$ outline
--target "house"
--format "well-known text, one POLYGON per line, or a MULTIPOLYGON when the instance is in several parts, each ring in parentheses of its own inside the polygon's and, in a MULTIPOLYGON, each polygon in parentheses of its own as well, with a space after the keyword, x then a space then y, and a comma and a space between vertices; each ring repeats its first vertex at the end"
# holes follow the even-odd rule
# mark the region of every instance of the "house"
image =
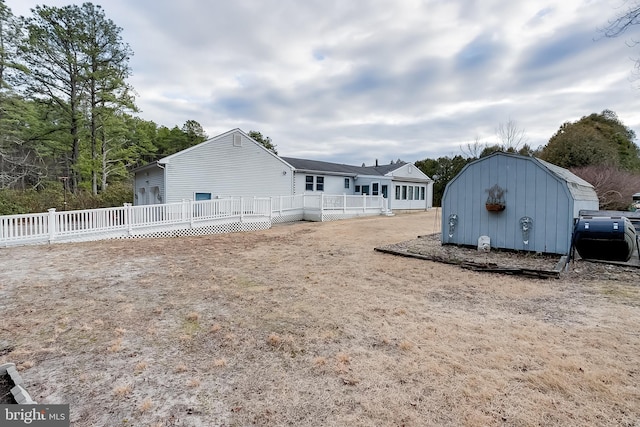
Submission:
POLYGON ((413 164, 403 162, 372 166, 354 166, 320 161, 283 157, 281 158, 294 167, 295 180, 294 194, 299 194, 303 192, 323 191, 328 194, 381 195, 388 200, 388 208, 394 210, 401 210, 428 209, 432 207, 433 189, 433 181, 413 164))
POLYGON ((234 129, 199 144, 134 170, 134 205, 144 205, 179 202, 183 200, 206 200, 214 198, 243 196, 270 197, 314 193, 357 195, 361 194, 380 195, 388 199, 388 208, 393 209, 427 209, 432 207, 433 181, 411 163, 400 162, 391 164, 363 167, 279 156, 268 150, 239 129, 234 129))
POLYGON ((480 236, 488 236, 491 247, 547 253, 569 254, 575 220, 579 218, 579 210, 598 210, 598 199, 593 186, 567 170, 536 158, 498 152, 470 163, 446 185, 442 203, 442 243, 471 246, 478 246, 480 236))

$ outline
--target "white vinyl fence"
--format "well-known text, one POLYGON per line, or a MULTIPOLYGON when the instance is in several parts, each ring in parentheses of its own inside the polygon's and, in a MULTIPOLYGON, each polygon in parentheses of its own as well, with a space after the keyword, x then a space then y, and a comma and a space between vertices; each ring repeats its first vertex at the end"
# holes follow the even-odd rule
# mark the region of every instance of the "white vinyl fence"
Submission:
POLYGON ((344 195, 332 196, 321 195, 302 195, 265 198, 232 197, 203 201, 184 201, 180 203, 134 206, 127 204, 121 207, 59 212, 51 208, 47 213, 0 216, 0 246, 77 241, 86 241, 121 238, 152 237, 169 237, 259 230, 270 228, 272 223, 304 220, 325 221, 368 215, 378 215, 387 213, 386 200, 379 196, 350 196, 344 195))

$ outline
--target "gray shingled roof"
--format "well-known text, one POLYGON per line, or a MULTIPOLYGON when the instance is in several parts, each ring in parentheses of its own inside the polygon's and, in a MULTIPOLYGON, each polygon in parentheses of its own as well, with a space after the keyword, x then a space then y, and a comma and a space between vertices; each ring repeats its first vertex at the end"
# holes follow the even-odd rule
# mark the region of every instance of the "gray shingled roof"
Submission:
POLYGON ((365 166, 365 167, 342 164, 320 161, 287 157, 280 157, 285 161, 298 170, 320 172, 357 175, 378 175, 383 176, 390 172, 399 168, 406 164, 405 162, 375 166, 365 166))

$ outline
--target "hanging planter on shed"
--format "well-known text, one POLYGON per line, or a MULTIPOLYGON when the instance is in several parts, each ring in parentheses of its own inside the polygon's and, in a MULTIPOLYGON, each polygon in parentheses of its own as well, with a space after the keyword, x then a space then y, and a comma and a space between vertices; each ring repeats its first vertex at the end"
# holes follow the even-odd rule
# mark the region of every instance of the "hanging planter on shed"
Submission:
POLYGON ((486 206, 487 211, 495 212, 499 212, 504 210, 507 207, 503 204, 497 203, 486 203, 485 208, 486 206))
POLYGON ((487 211, 494 212, 499 212, 503 211, 506 207, 504 198, 504 194, 507 190, 502 188, 497 184, 486 190, 489 194, 485 205, 487 211))

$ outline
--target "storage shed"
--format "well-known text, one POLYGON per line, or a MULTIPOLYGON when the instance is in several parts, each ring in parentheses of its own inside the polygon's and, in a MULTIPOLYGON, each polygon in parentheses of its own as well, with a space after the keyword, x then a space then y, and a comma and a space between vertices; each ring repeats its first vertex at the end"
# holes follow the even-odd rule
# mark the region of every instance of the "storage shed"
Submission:
POLYGON ((470 163, 463 168, 460 173, 449 182, 444 191, 442 202, 442 243, 477 247, 480 236, 489 236, 491 247, 498 248, 560 254, 569 254, 575 220, 579 218, 579 210, 599 210, 598 198, 592 185, 567 170, 533 157, 498 152, 470 163))

